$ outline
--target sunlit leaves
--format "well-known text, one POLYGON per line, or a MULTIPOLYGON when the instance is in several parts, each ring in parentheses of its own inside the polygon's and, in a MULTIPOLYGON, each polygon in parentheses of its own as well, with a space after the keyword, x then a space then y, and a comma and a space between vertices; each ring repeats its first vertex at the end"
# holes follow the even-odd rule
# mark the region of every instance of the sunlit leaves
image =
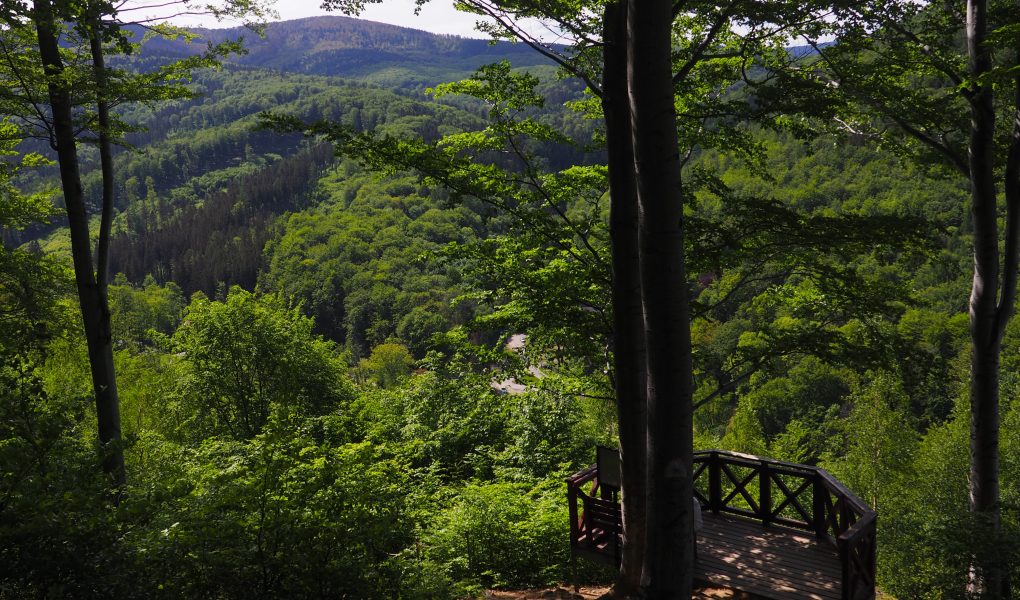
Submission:
POLYGON ((312 334, 312 321, 274 296, 257 297, 238 288, 231 288, 224 302, 212 302, 200 296, 194 298, 172 341, 181 358, 180 399, 182 409, 191 413, 193 420, 180 434, 188 437, 222 435, 239 439, 248 439, 259 434, 275 411, 295 411, 299 414, 315 415, 342 408, 350 400, 352 392, 343 364, 332 345, 312 334))

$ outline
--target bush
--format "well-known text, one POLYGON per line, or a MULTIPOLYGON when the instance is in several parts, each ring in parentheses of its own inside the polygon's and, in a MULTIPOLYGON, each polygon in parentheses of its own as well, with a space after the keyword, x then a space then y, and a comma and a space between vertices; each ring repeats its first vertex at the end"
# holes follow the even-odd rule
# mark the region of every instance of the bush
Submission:
POLYGON ((569 519, 560 482, 546 482, 532 489, 524 485, 507 483, 469 484, 458 493, 451 507, 437 516, 424 539, 428 558, 435 564, 445 565, 451 578, 458 581, 475 583, 490 587, 546 585, 564 580, 568 573, 569 553, 569 519))
POLYGON ((250 439, 260 432, 274 410, 282 407, 308 415, 322 415, 347 405, 355 393, 347 375, 347 367, 333 344, 313 334, 313 321, 286 305, 278 296, 257 296, 234 286, 230 289, 225 302, 213 302, 197 294, 187 309, 184 322, 173 335, 173 344, 180 357, 177 409, 186 416, 178 434, 186 439, 197 441, 211 435, 227 436, 236 439, 250 439))
POLYGON ((405 505, 409 486, 406 469, 366 443, 340 445, 318 444, 300 432, 289 432, 279 424, 271 424, 267 431, 248 442, 209 440, 193 453, 187 472, 188 488, 161 506, 153 506, 161 515, 130 539, 142 559, 135 569, 150 595, 177 598, 331 598, 342 597, 375 598, 396 596, 400 583, 388 565, 388 558, 408 545, 413 531, 405 505))

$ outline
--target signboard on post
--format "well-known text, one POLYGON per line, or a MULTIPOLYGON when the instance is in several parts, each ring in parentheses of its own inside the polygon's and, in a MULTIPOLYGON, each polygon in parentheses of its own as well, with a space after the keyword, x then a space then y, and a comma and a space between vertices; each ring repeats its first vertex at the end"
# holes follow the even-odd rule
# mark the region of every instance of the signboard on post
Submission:
POLYGON ((610 487, 619 490, 622 485, 620 453, 618 449, 602 446, 597 446, 597 461, 598 477, 600 486, 610 487))

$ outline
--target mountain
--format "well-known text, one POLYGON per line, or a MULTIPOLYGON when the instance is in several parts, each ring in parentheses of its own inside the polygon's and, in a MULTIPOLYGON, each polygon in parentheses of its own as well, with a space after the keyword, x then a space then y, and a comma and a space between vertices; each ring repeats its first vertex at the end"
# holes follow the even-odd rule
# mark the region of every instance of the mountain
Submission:
MULTIPOLYGON (((116 218, 111 246, 111 270, 139 283, 151 274, 159 282, 174 281, 187 293, 200 290, 213 294, 219 282, 253 288, 260 272, 267 267, 264 247, 280 233, 280 216, 312 210, 326 197, 319 183, 335 163, 331 148, 294 134, 284 135, 257 128, 258 114, 268 111, 289 114, 310 121, 325 119, 366 131, 434 140, 446 133, 483 128, 485 108, 469 99, 451 96, 437 101, 422 93, 422 87, 465 78, 482 65, 506 59, 539 75, 548 103, 538 118, 554 120, 558 130, 590 138, 591 122, 564 108, 563 101, 580 97, 580 84, 556 80, 553 66, 527 46, 446 36, 344 17, 320 17, 270 24, 261 38, 243 28, 195 30, 205 41, 216 42, 244 37, 247 53, 229 58, 221 69, 196 72, 191 84, 195 98, 153 105, 119 106, 121 118, 142 130, 128 134, 126 141, 134 150, 121 150, 116 157, 116 218)), ((152 39, 127 63, 137 68, 201 51, 207 44, 152 39)), ((84 183, 86 195, 97 202, 102 182, 93 155, 86 156, 84 183)), ((583 148, 559 148, 556 155, 543 154, 554 165, 580 163, 586 154, 583 148)), ((57 252, 67 243, 57 232, 43 246, 57 252)))
MULTIPOLYGON (((422 87, 463 78, 482 65, 506 59, 519 68, 553 64, 526 45, 434 34, 418 30, 341 16, 320 16, 268 24, 262 37, 242 27, 222 29, 193 29, 204 40, 215 43, 243 38, 247 53, 229 59, 232 63, 257 68, 296 73, 345 77, 389 87, 422 87)), ((178 41, 154 40, 147 44, 145 52, 184 55, 202 52, 205 44, 178 41)))

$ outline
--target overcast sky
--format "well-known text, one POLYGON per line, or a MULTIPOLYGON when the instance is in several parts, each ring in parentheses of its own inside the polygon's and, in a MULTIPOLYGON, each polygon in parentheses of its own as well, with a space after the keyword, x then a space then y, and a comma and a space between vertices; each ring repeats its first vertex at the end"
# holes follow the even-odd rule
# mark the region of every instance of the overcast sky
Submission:
MULTIPOLYGON (((419 16, 414 14, 415 4, 414 0, 385 0, 380 4, 369 5, 359 18, 439 33, 451 34, 467 37, 481 38, 486 36, 474 30, 474 25, 479 17, 454 10, 452 0, 432 0, 422 7, 419 16)), ((274 8, 282 21, 312 16, 335 14, 326 12, 320 8, 321 0, 277 0, 274 8)), ((174 22, 185 26, 228 27, 239 25, 235 22, 217 22, 210 18, 177 18, 174 22)))

